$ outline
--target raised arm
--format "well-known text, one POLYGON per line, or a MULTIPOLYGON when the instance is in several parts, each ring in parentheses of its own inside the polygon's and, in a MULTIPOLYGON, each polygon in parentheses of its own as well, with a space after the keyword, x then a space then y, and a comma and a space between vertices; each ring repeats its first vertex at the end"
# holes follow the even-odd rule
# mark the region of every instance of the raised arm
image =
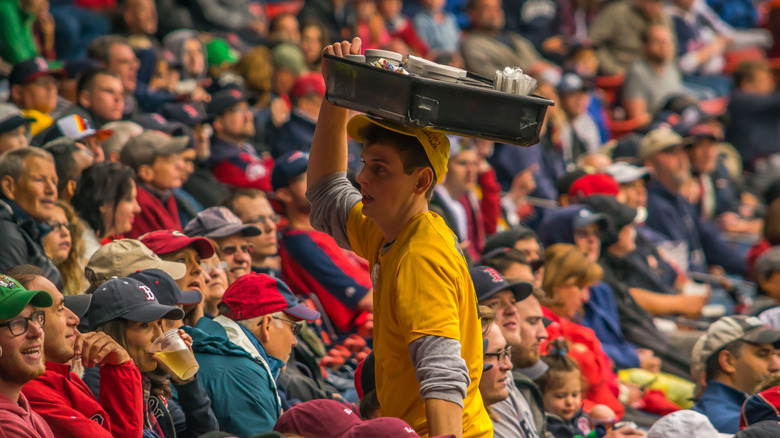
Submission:
MULTIPOLYGON (((347 170, 347 142, 346 127, 348 119, 348 110, 331 104, 325 98, 322 103, 312 143, 307 173, 307 184, 309 189, 323 177, 347 170)), ((347 54, 360 54, 362 42, 357 36, 350 42, 345 41, 327 46, 322 53, 343 57, 347 54)), ((323 76, 327 77, 327 59, 323 57, 322 68, 323 76)))

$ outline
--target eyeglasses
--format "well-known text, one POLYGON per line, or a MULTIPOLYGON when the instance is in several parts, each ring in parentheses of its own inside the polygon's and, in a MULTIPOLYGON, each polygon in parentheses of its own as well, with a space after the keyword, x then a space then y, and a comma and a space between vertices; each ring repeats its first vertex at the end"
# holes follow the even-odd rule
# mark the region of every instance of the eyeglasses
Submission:
POLYGON ((233 255, 238 251, 251 255, 253 251, 253 245, 249 244, 250 245, 230 246, 221 248, 222 255, 229 256, 233 255))
POLYGON ((64 229, 66 229, 70 231, 72 224, 68 222, 59 222, 53 221, 55 222, 49 222, 48 224, 52 229, 52 231, 59 232, 60 232, 64 229))
POLYGON ((250 219, 246 223, 254 224, 261 223, 266 223, 270 222, 271 223, 276 224, 280 221, 280 216, 275 214, 270 215, 260 215, 250 219))
POLYGON ((0 323, 0 327, 8 327, 13 336, 20 336, 27 332, 29 322, 33 321, 41 328, 43 328, 45 324, 45 311, 36 311, 28 317, 19 317, 3 323, 0 323))
MULTIPOLYGON (((273 319, 279 320, 284 322, 290 325, 294 336, 298 336, 303 328, 303 324, 299 322, 294 322, 283 318, 272 316, 273 319)), ((260 324, 262 323, 258 323, 258 327, 260 324)))
POLYGON ((486 358, 491 357, 496 357, 499 362, 506 358, 511 358, 511 346, 507 346, 506 348, 496 353, 485 353, 484 355, 486 358))
POLYGON ((220 262, 216 264, 212 264, 207 262, 201 262, 200 264, 201 270, 209 274, 217 270, 226 271, 229 265, 225 262, 220 262))

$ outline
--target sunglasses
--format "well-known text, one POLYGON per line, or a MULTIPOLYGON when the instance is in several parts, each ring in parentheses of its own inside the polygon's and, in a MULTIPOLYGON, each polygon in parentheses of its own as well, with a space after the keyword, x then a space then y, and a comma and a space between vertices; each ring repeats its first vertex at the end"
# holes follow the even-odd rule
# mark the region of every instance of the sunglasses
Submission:
POLYGON ((240 251, 243 253, 249 254, 251 255, 253 251, 253 245, 249 244, 250 245, 229 246, 221 248, 221 254, 227 256, 233 256, 236 252, 240 251))

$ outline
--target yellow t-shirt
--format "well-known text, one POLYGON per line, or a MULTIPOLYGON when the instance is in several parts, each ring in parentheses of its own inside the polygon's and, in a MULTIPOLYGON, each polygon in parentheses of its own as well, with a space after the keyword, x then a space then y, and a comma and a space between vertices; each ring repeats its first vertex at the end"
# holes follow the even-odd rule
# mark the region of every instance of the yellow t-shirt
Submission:
POLYGON ((463 437, 493 437, 492 423, 485 409, 479 387, 483 364, 481 327, 478 315, 476 294, 469 276, 466 263, 456 238, 441 217, 431 212, 419 214, 412 218, 389 248, 383 254, 383 246, 387 243, 376 225, 362 214, 362 203, 358 202, 351 210, 347 223, 347 235, 353 250, 369 261, 374 289, 374 348, 376 360, 376 382, 379 402, 383 415, 401 418, 409 424, 423 437, 428 436, 424 403, 419 394, 419 386, 407 347, 415 340, 430 335, 458 340, 461 345, 461 355, 467 365, 471 381, 464 400, 463 419, 463 437))

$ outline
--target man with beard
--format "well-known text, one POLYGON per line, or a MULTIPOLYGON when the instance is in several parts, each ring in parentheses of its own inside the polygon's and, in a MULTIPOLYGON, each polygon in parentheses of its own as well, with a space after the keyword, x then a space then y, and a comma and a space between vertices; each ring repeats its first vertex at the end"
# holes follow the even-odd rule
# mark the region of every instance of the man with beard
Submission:
POLYGON ((45 373, 44 358, 44 334, 45 312, 39 309, 52 306, 52 299, 45 291, 28 291, 10 277, 0 274, 0 348, 2 352, 0 359, 0 420, 3 435, 10 436, 41 438, 54 438, 52 431, 42 418, 31 409, 27 399, 21 392, 22 386, 29 381, 45 373))
POLYGON ((43 344, 46 361, 44 374, 24 385, 23 394, 28 398, 30 406, 44 419, 58 437, 77 436, 130 438, 139 436, 143 429, 142 417, 143 401, 140 373, 127 352, 109 336, 102 332, 80 333, 76 328, 88 307, 91 295, 70 296, 67 308, 65 298, 52 282, 45 278, 39 268, 27 264, 9 269, 10 274, 26 287, 47 292, 54 304, 44 309, 46 323, 44 327, 45 337, 43 344), (105 389, 99 402, 86 385, 71 369, 70 362, 78 354, 84 365, 100 364, 101 384, 105 389))
POLYGON ((628 117, 641 119, 643 123, 648 122, 653 114, 660 109, 670 97, 683 92, 683 86, 681 74, 674 61, 675 50, 672 32, 668 26, 661 24, 649 25, 642 35, 642 57, 631 64, 626 74, 626 81, 623 88, 623 105, 626 110, 628 117))
POLYGON ((255 136, 255 127, 252 112, 248 102, 251 97, 241 89, 230 88, 215 93, 208 105, 207 109, 209 116, 213 118, 212 126, 214 130, 214 134, 211 144, 211 154, 207 163, 215 177, 221 182, 233 188, 254 188, 267 192, 271 190, 270 175, 271 159, 267 160, 259 156, 256 150, 248 141, 255 136))
POLYGON ((691 178, 689 161, 685 151, 686 145, 684 139, 669 128, 662 127, 649 132, 642 140, 639 150, 639 159, 655 171, 655 179, 649 184, 647 204, 648 217, 646 222, 649 227, 665 235, 674 241, 683 242, 687 245, 689 269, 694 271, 705 272, 708 266, 720 266, 728 273, 744 276, 746 272, 746 261, 725 242, 713 223, 702 220, 695 207, 682 196, 681 192, 686 182, 691 178))
POLYGON ((339 331, 348 332, 363 324, 373 310, 373 294, 370 276, 365 262, 353 254, 340 248, 334 238, 325 233, 315 231, 309 220, 311 206, 305 195, 307 183, 306 173, 309 157, 306 153, 295 151, 283 155, 276 160, 271 180, 277 199, 283 206, 289 225, 281 232, 280 251, 282 270, 282 278, 296 294, 314 294, 321 302, 325 312, 339 331))

